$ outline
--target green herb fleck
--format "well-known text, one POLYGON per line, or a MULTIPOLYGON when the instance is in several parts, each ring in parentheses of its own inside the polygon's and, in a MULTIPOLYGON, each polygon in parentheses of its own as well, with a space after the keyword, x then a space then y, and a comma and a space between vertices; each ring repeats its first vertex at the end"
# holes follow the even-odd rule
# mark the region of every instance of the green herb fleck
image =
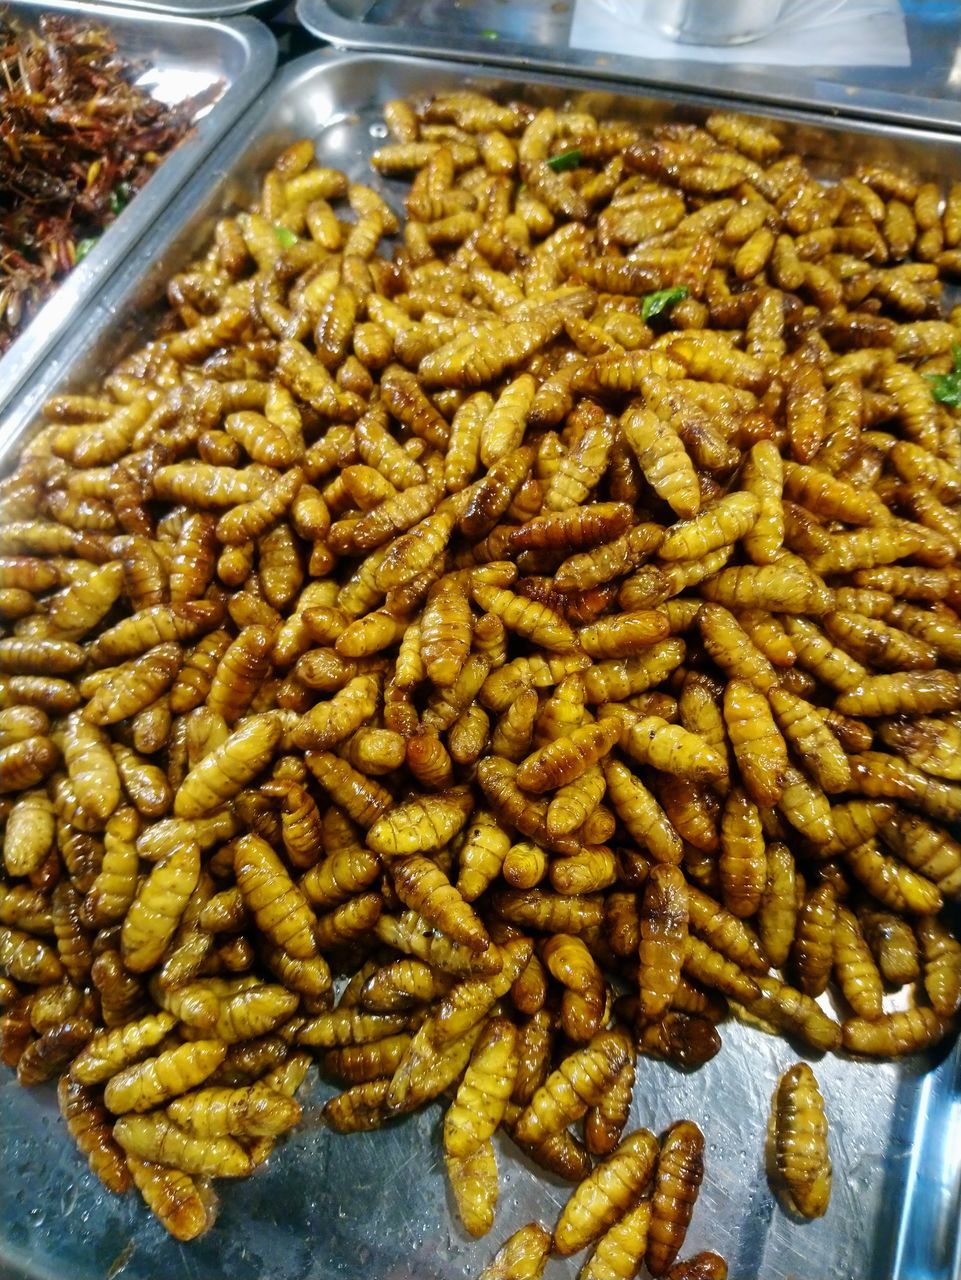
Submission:
POLYGON ((956 345, 953 349, 953 367, 950 373, 942 375, 929 375, 928 380, 931 385, 933 398, 937 401, 952 407, 961 406, 961 346, 956 345))
POLYGON ((298 237, 288 228, 279 224, 275 224, 273 229, 276 238, 282 249, 286 249, 291 247, 297 243, 298 237))
POLYGON ((644 297, 642 307, 642 318, 645 322, 660 314, 688 296, 688 286, 678 286, 650 293, 644 297))
POLYGON ((581 151, 578 147, 573 149, 563 152, 551 157, 547 161, 548 166, 555 172, 562 172, 574 169, 581 163, 581 151))
POLYGON ((75 263, 80 263, 88 255, 98 242, 98 237, 91 237, 82 239, 76 243, 75 250, 75 263))
POLYGON ((128 183, 120 182, 109 195, 108 202, 111 213, 117 215, 124 209, 131 199, 132 191, 128 183))
POLYGON ((481 38, 488 40, 495 40, 499 39, 499 34, 496 30, 488 28, 481 31, 481 38))

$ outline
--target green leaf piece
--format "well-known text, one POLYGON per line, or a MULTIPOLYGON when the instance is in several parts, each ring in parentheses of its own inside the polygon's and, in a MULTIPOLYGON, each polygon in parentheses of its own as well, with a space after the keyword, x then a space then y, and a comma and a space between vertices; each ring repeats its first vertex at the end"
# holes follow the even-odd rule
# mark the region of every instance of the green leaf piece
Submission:
POLYGON ((942 375, 930 375, 927 379, 931 386, 933 398, 939 402, 952 407, 961 407, 961 346, 956 345, 953 349, 953 367, 950 373, 942 375))
POLYGON ((688 296, 689 291, 687 286, 677 286, 648 294, 644 297, 642 307, 642 318, 645 322, 670 308, 688 296))
POLYGON ((558 173, 574 169, 580 164, 582 156, 581 150, 577 147, 548 158, 547 164, 553 171, 558 173))
POLYGON ((118 215, 126 206, 130 201, 132 194, 129 184, 121 181, 110 194, 108 199, 108 203, 110 210, 114 215, 118 215))
POLYGON ((297 235, 288 228, 279 224, 275 224, 273 228, 275 236, 282 249, 286 249, 291 247, 297 243, 298 239, 297 235))

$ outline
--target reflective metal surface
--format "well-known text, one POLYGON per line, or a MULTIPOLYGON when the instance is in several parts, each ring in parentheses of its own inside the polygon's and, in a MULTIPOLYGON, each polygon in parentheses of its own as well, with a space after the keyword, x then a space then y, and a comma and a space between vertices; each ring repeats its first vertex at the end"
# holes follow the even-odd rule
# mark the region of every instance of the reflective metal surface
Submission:
MULTIPOLYGON (((298 17, 313 34, 342 46, 427 55, 582 74, 680 90, 693 87, 726 96, 807 109, 961 129, 961 0, 901 0, 911 49, 910 68, 825 66, 768 70, 748 62, 717 65, 700 61, 643 59, 613 51, 605 55, 569 47, 574 0, 297 0, 298 17)), ((725 8, 730 0, 704 0, 704 4, 725 8)))
POLYGON ((961 1276, 961 1181, 957 1174, 961 1161, 961 1045, 959 1041, 950 1057, 935 1071, 922 1081, 915 1108, 915 1127, 910 1160, 904 1169, 903 1194, 896 1197, 903 1205, 896 1242, 893 1269, 896 1280, 922 1280, 930 1276, 961 1276))
MULTIPOLYGON (((4 1195, 0 1204, 0 1280, 261 1280, 471 1280, 511 1232, 535 1217, 551 1227, 571 1188, 530 1165, 508 1141, 497 1141, 501 1201, 490 1236, 474 1242, 460 1228, 446 1192, 440 1138, 442 1111, 438 1104, 377 1133, 339 1136, 319 1127, 320 1105, 334 1090, 314 1078, 301 1093, 306 1121, 252 1178, 218 1184, 222 1211, 210 1235, 189 1245, 177 1245, 149 1215, 133 1193, 120 1199, 104 1191, 86 1169, 62 1129, 51 1090, 29 1092, 12 1081, 0 1088, 0 1125, 5 1131, 4 1195)), ((767 1113, 777 1076, 800 1055, 787 1043, 734 1024, 723 1029, 724 1046, 718 1058, 693 1075, 683 1076, 664 1064, 641 1059, 631 1123, 661 1131, 680 1117, 696 1119, 706 1136, 706 1172, 684 1253, 713 1248, 727 1259, 732 1280, 907 1280, 947 1280, 940 1243, 914 1232, 910 1269, 896 1274, 891 1268, 920 1090, 919 1065, 877 1066, 826 1058, 814 1063, 829 1114, 834 1172, 832 1201, 825 1219, 801 1225, 787 1218, 769 1192, 762 1164, 767 1113)), ((583 1257, 551 1263, 546 1280, 575 1280, 583 1257)), ((937 1091, 944 1069, 928 1079, 937 1091)))
MULTIPOLYGON (((242 14, 271 7, 275 0, 176 0, 166 3, 161 0, 120 0, 128 8, 177 16, 203 18, 207 17, 212 18, 242 14)), ((102 8, 113 6, 114 0, 103 0, 102 8)))
MULTIPOLYGON (((511 1232, 534 1217, 551 1226, 570 1188, 528 1165, 506 1141, 498 1147, 502 1189, 495 1228, 487 1239, 472 1242, 460 1229, 449 1202, 441 1162, 439 1105, 379 1133, 341 1137, 319 1127, 319 1108, 332 1089, 316 1079, 305 1097, 305 1123, 252 1178, 222 1185, 222 1214, 209 1236, 187 1247, 172 1242, 132 1195, 119 1199, 101 1190, 62 1130, 51 1089, 26 1091, 10 1080, 0 1087, 0 1126, 4 1156, 0 1210, 0 1280, 334 1280, 470 1280, 511 1232)), ((714 1247, 729 1259, 731 1280, 953 1280, 957 1275, 961 1189, 961 1089, 958 1048, 938 1063, 923 1059, 878 1065, 829 1056, 814 1062, 829 1113, 835 1176, 831 1205, 825 1219, 800 1226, 775 1206, 762 1167, 767 1108, 780 1070, 806 1054, 797 1046, 733 1023, 722 1028, 723 1048, 716 1059, 690 1077, 642 1058, 631 1122, 661 1130, 681 1116, 696 1119, 707 1136, 707 1171, 685 1252, 714 1247)), ((366 156, 384 137, 381 107, 387 98, 467 86, 554 103, 575 98, 597 110, 644 118, 702 118, 712 103, 690 98, 618 97, 605 85, 529 73, 522 81, 491 69, 466 72, 462 64, 330 52, 293 63, 197 173, 87 313, 56 369, 44 371, 22 402, 0 422, 0 463, 13 453, 43 398, 56 390, 81 388, 147 330, 168 276, 204 243, 219 215, 257 192, 260 174, 279 149, 303 134, 315 138, 321 159, 376 184, 398 208, 402 187, 371 175, 366 156)), ((953 139, 895 128, 793 122, 787 111, 779 115, 787 142, 825 175, 840 172, 854 155, 914 163, 924 174, 961 178, 961 151, 953 139)), ((580 1259, 550 1263, 549 1280, 574 1280, 580 1259)))
POLYGON ((0 409, 14 397, 23 382, 74 328, 79 314, 134 247, 200 161, 223 136, 268 82, 276 64, 276 43, 267 28, 251 17, 219 22, 191 20, 71 0, 48 4, 43 0, 14 0, 6 6, 15 17, 29 23, 44 12, 93 17, 111 28, 123 53, 146 61, 148 68, 141 80, 162 101, 173 103, 212 89, 215 101, 201 112, 190 135, 161 163, 152 177, 28 325, 0 361, 0 409))
POLYGON ((765 34, 775 26, 783 7, 782 0, 728 0, 722 5, 713 0, 644 0, 641 12, 645 21, 669 37, 685 43, 702 44, 736 44, 750 42, 765 34))

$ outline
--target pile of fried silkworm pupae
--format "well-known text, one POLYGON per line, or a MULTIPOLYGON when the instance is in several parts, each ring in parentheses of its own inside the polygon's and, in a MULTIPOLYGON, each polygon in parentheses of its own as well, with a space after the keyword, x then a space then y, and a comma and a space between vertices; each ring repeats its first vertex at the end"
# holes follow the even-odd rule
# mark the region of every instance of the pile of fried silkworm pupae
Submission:
MULTIPOLYGON (((385 109, 392 140, 372 156, 378 175, 409 179, 402 221, 376 189, 317 164, 309 141, 289 145, 264 178, 258 207, 219 220, 207 252, 173 278, 157 333, 86 394, 58 394, 0 493, 0 770, 5 828, 0 896, 0 1053, 25 1086, 56 1077, 66 1126, 108 1188, 136 1187, 175 1237, 194 1238, 214 1220, 210 1178, 249 1175, 302 1116, 295 1094, 313 1062, 344 1087, 323 1109, 337 1133, 378 1128, 437 1098, 453 1198, 471 1235, 491 1229, 498 1194, 494 1131, 576 1188, 552 1232, 533 1222, 512 1237, 483 1274, 486 1280, 540 1277, 549 1256, 593 1246, 584 1280, 726 1276, 716 1253, 677 1262, 702 1177, 704 1137, 691 1120, 624 1136, 639 1053, 694 1070, 716 1054, 729 1017, 822 1051, 888 1058, 926 1048, 952 1032, 961 994, 961 947, 946 914, 961 892, 961 675, 958 421, 961 313, 943 314, 941 277, 961 269, 961 193, 876 164, 826 185, 765 126, 730 115, 652 127, 462 93, 385 109)), ((825 1108, 811 1067, 801 1062, 772 1083, 769 1165, 790 1212, 813 1218, 826 1210, 831 1176, 825 1108)))

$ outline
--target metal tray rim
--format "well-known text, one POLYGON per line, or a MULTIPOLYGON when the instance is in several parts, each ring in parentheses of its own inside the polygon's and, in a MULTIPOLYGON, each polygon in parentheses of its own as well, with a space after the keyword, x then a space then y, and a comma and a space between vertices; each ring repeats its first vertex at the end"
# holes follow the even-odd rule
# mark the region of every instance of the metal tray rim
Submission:
POLYGON ((101 7, 105 10, 124 8, 147 14, 163 14, 175 17, 205 19, 230 17, 244 15, 269 6, 273 0, 195 0, 176 0, 172 3, 165 4, 160 0, 101 0, 101 7))
POLYGON ((559 57, 556 50, 514 41, 486 41, 464 34, 457 44, 445 43, 443 32, 378 25, 344 17, 334 11, 328 0, 296 0, 296 14, 302 25, 313 35, 340 48, 472 62, 479 60, 492 65, 632 83, 640 87, 669 92, 692 89, 736 100, 747 98, 766 106, 781 105, 815 111, 961 132, 961 104, 949 98, 911 97, 905 94, 800 75, 797 68, 781 67, 775 75, 753 67, 680 60, 655 64, 632 56, 614 54, 601 56, 589 51, 566 48, 559 57))
MULTIPOLYGON (((119 305, 133 297, 150 266, 173 243, 179 227, 198 210, 212 183, 229 174, 256 135, 258 123, 275 109, 307 74, 326 66, 356 67, 416 63, 450 76, 463 76, 463 63, 332 49, 309 54, 290 63, 275 77, 266 96, 248 112, 204 160, 165 210, 164 215, 141 243, 139 254, 122 265, 83 316, 82 333, 74 333, 57 371, 48 370, 31 384, 22 402, 0 417, 0 461, 29 425, 41 401, 116 320, 119 305)), ((924 1080, 924 1092, 911 1126, 915 1164, 923 1143, 938 1137, 938 1126, 950 1112, 961 1121, 961 1094, 958 1073, 961 1051, 960 1041, 924 1080)), ((925 1238, 927 1226, 924 1186, 919 1184, 913 1195, 907 1190, 894 1225, 897 1243, 890 1280, 912 1280, 923 1273, 931 1280, 961 1280, 961 1228, 952 1235, 955 1260, 948 1273, 920 1271, 910 1243, 925 1238)), ((636 93, 640 85, 613 86, 609 81, 531 70, 530 83, 611 92, 636 93)), ((663 86, 642 87, 653 98, 669 98, 689 104, 711 105, 711 96, 691 91, 672 96, 663 86)), ((817 122, 828 128, 848 128, 863 133, 877 132, 865 121, 839 121, 823 113, 817 122)), ((810 124, 815 117, 800 109, 765 109, 770 116, 810 124)), ((912 138, 956 146, 955 140, 941 131, 910 131, 912 138)), ((496 74, 501 68, 489 65, 475 68, 478 75, 496 74)), ((957 1132, 956 1124, 947 1135, 947 1157, 952 1158, 950 1132, 957 1132)), ((938 1182, 938 1170, 930 1170, 929 1183, 938 1182)))
POLYGON ((28 15, 49 12, 92 17, 100 21, 126 23, 152 32, 161 46, 165 35, 205 28, 227 48, 233 45, 243 57, 241 73, 229 80, 221 97, 194 127, 192 132, 162 163, 81 264, 74 269, 19 335, 0 361, 0 410, 24 386, 59 340, 63 340, 85 309, 121 263, 129 258, 138 243, 207 154, 229 130, 272 77, 277 57, 276 41, 266 26, 249 16, 213 22, 79 0, 9 0, 12 13, 28 15))

